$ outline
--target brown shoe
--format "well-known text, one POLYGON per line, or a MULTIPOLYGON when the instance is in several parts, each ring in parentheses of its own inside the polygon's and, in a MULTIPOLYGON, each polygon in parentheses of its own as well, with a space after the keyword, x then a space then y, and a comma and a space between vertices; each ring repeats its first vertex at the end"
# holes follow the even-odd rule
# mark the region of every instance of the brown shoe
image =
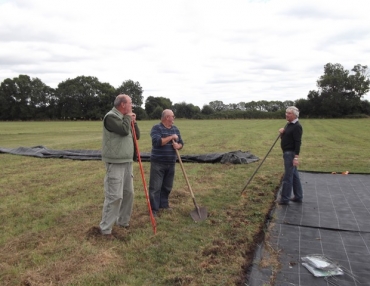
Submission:
POLYGON ((111 241, 116 239, 114 235, 113 237, 113 234, 102 234, 102 237, 107 240, 111 240, 111 241))

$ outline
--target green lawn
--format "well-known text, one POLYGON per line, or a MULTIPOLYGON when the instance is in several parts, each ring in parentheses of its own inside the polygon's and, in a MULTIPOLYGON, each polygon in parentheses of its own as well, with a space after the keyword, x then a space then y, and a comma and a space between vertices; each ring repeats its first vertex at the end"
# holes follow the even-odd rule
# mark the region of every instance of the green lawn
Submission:
MULTIPOLYGON (((0 180, 0 215, 2 219, 0 242, 0 280, 3 285, 195 285, 244 285, 246 268, 250 263, 255 245, 261 238, 267 213, 274 205, 275 196, 283 171, 281 151, 278 142, 242 196, 241 191, 259 163, 235 165, 183 163, 198 204, 207 208, 209 216, 204 222, 195 223, 188 214, 195 208, 179 165, 177 167, 174 188, 169 201, 174 209, 173 213, 162 213, 157 220, 157 234, 153 235, 138 164, 135 162, 135 201, 132 221, 130 230, 113 229, 119 240, 112 242, 102 240, 96 234, 104 198, 103 188, 104 166, 101 161, 77 161, 65 159, 45 159, 5 154, 0 154, 1 175, 0 180)), ((370 119, 335 120, 301 119, 304 130, 300 159, 300 170, 320 172, 330 172, 369 173, 370 169, 370 119)), ((185 144, 180 154, 200 154, 240 150, 248 151, 263 159, 277 137, 279 128, 286 124, 283 120, 176 120, 175 124, 181 131, 185 144)), ((27 147, 42 145, 50 149, 100 149, 102 122, 0 122, 0 147, 6 148, 27 147)), ((140 121, 141 137, 139 144, 141 152, 150 152, 150 128, 158 121, 140 121)), ((148 183, 150 163, 144 162, 145 178, 148 183)))

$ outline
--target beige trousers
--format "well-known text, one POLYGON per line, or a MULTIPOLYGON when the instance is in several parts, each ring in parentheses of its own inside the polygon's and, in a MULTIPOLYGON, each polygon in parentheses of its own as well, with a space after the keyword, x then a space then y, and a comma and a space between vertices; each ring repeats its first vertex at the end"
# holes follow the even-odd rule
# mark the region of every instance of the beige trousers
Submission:
POLYGON ((112 163, 106 163, 106 174, 104 180, 104 185, 105 197, 102 214, 102 219, 100 223, 100 229, 103 234, 109 234, 112 232, 112 228, 115 223, 122 226, 128 226, 130 221, 133 207, 134 194, 133 181, 133 171, 132 162, 128 163, 122 163, 118 164, 112 163))

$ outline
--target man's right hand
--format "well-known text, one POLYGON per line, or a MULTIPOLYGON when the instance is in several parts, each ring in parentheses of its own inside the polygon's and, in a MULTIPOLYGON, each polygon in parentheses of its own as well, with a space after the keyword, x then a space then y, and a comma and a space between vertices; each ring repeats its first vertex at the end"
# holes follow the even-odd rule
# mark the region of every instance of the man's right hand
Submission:
POLYGON ((127 114, 127 115, 131 116, 132 121, 135 123, 136 121, 136 114, 132 112, 127 114))

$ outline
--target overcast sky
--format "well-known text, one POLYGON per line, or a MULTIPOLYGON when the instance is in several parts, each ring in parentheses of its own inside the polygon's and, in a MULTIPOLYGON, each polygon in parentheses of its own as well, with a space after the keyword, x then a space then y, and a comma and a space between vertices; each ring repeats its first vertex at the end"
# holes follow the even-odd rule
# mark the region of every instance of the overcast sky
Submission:
MULTIPOLYGON (((55 89, 60 82, 80 76, 93 76, 116 87, 129 79, 139 83, 143 89, 144 101, 149 96, 170 98, 173 103, 187 102, 201 107, 212 101, 219 100, 226 104, 264 100, 270 101, 275 100, 281 101, 305 98, 310 90, 317 90, 316 81, 324 72, 324 64, 340 64, 349 71, 357 64, 370 66, 370 17, 368 11, 369 0, 284 0, 258 1, 236 0, 108 0, 104 1, 84 0, 0 0, 0 81, 24 74, 37 78, 55 89)), ((370 96, 366 94, 365 99, 369 100, 370 96)))

